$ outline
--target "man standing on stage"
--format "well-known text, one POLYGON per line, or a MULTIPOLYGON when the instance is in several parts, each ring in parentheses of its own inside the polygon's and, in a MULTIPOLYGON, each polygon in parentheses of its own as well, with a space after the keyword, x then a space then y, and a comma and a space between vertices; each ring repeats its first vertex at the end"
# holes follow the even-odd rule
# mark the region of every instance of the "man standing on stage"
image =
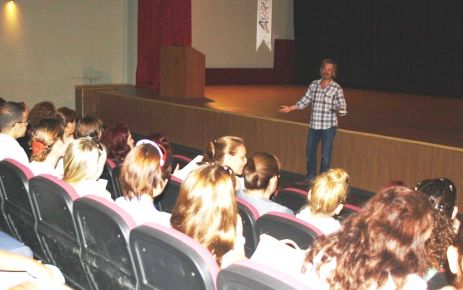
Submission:
POLYGON ((285 113, 295 110, 302 110, 310 104, 312 105, 312 111, 306 147, 307 169, 307 173, 304 180, 298 183, 301 185, 310 185, 311 181, 317 174, 316 170, 317 164, 317 147, 321 140, 321 158, 320 173, 327 171, 330 167, 331 156, 333 145, 338 123, 337 119, 337 115, 342 116, 347 115, 346 104, 342 88, 333 80, 336 75, 337 64, 331 59, 324 59, 321 64, 320 69, 321 79, 313 81, 305 94, 295 105, 289 106, 282 105, 279 111, 285 113))

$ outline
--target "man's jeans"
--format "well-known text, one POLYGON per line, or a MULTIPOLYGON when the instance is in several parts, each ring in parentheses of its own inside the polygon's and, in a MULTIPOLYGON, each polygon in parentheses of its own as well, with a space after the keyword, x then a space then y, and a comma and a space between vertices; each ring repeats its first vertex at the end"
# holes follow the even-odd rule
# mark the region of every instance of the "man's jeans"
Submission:
POLYGON ((337 128, 338 127, 334 126, 328 129, 315 129, 309 128, 309 129, 306 147, 307 171, 306 178, 310 179, 314 178, 317 174, 316 170, 317 166, 317 147, 321 140, 321 156, 320 173, 327 171, 330 167, 331 157, 333 146, 334 140, 336 133, 337 128))

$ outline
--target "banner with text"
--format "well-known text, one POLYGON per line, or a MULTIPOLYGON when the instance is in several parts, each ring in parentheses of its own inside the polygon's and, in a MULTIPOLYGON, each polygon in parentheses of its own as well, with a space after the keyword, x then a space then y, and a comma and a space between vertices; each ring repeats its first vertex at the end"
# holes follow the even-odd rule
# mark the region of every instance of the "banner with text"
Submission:
POLYGON ((258 0, 257 15, 257 20, 256 43, 256 52, 261 45, 263 41, 271 52, 271 38, 272 16, 272 0, 258 0))

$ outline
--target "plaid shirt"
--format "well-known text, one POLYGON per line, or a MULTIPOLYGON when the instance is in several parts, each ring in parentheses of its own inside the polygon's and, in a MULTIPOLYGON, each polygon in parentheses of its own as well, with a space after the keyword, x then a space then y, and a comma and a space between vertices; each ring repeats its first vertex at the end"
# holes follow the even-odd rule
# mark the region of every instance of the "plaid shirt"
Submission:
POLYGON ((313 129, 328 129, 339 124, 338 123, 336 113, 340 109, 346 110, 346 104, 342 89, 336 82, 332 81, 323 91, 320 86, 321 80, 315 80, 310 85, 306 93, 296 104, 301 111, 310 104, 312 104, 312 111, 310 123, 310 127, 313 129))

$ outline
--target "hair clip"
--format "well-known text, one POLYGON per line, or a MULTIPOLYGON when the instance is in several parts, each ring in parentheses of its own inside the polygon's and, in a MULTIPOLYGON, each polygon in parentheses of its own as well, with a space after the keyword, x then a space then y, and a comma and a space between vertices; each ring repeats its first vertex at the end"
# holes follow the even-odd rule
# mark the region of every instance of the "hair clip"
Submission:
POLYGON ((35 155, 40 154, 45 150, 46 150, 48 146, 43 143, 39 141, 33 141, 31 144, 32 154, 35 155))
POLYGON ((147 144, 151 145, 156 148, 160 156, 160 165, 163 166, 164 166, 166 159, 166 154, 163 154, 163 150, 162 150, 160 145, 159 145, 153 141, 148 139, 141 139, 143 140, 139 140, 136 144, 136 146, 147 144))

